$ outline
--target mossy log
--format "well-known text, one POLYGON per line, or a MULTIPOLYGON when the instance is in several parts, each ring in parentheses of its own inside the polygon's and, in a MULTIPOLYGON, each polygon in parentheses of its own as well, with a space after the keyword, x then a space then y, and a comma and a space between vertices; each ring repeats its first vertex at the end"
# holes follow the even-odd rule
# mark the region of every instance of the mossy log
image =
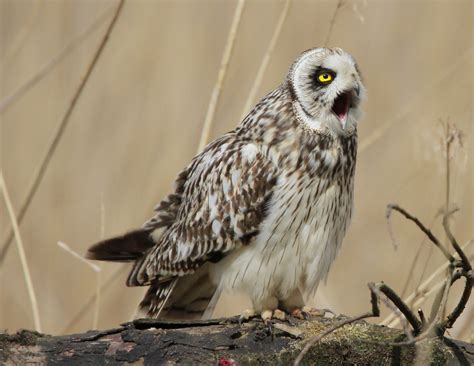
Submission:
MULTIPOLYGON (((260 321, 256 320, 239 325, 235 318, 231 318, 203 321, 170 321, 143 319, 124 324, 114 329, 62 336, 51 336, 24 330, 12 335, 6 334, 0 335, 0 364, 15 365, 85 365, 125 364, 129 363, 151 365, 176 364, 195 365, 291 365, 304 345, 305 340, 331 326, 343 317, 330 319, 318 317, 308 321, 301 321, 291 326, 286 323, 275 322, 272 336, 260 321)), ((336 330, 317 343, 304 358, 303 364, 312 365, 408 365, 412 364, 463 365, 474 364, 474 345, 444 338, 427 339, 415 345, 393 345, 406 339, 401 331, 359 321, 336 330)))

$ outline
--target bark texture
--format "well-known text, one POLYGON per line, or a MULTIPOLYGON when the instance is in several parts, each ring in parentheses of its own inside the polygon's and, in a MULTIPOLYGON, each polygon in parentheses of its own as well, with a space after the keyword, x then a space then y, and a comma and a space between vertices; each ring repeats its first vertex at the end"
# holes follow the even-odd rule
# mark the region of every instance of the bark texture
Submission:
MULTIPOLYGON (((0 335, 0 364, 15 365, 35 364, 60 365, 110 365, 128 363, 150 365, 181 364, 218 365, 224 366, 237 365, 291 365, 304 345, 305 338, 315 335, 334 324, 339 319, 315 318, 310 321, 302 321, 292 326, 285 323, 275 323, 272 337, 262 323, 256 320, 240 325, 235 318, 221 319, 206 321, 168 321, 143 319, 124 324, 114 329, 62 336, 50 336, 24 330, 12 335, 6 334, 0 335)), ((416 345, 394 345, 393 343, 406 340, 403 332, 360 321, 337 330, 324 338, 312 348, 303 360, 303 364, 314 365, 409 365, 413 364, 458 365, 474 365, 474 345, 444 338, 425 339, 416 345)))

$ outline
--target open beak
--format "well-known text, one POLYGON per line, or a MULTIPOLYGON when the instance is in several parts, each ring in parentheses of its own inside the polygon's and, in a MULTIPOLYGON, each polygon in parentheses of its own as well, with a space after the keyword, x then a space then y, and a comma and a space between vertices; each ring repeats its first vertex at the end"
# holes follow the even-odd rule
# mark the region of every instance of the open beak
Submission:
POLYGON ((347 120, 348 113, 352 103, 353 95, 352 89, 351 91, 346 91, 337 96, 333 103, 332 110, 336 117, 338 118, 342 125, 343 129, 345 129, 347 120))

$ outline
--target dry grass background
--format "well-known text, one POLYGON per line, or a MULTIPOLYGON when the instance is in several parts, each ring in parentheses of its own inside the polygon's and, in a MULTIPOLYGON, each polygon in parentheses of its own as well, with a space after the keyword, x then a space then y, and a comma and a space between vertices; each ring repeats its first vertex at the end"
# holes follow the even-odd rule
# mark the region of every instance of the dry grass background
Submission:
MULTIPOLYGON (((275 39, 274 48, 255 98, 259 98, 279 84, 292 61, 304 49, 325 44, 342 47, 354 55, 364 74, 369 96, 360 128, 360 144, 356 182, 356 211, 352 226, 326 285, 321 287, 313 304, 351 315, 366 311, 370 305, 366 282, 383 280, 401 293, 409 276, 407 294, 413 291, 422 276, 426 278, 444 262, 442 256, 423 245, 416 269, 410 274, 410 267, 424 236, 410 224, 397 217, 392 222, 400 246, 394 252, 385 221, 385 204, 396 201, 412 212, 442 236, 440 218, 433 217, 445 203, 445 160, 443 153, 441 119, 450 118, 464 133, 465 146, 457 151, 452 164, 450 201, 463 209, 451 225, 461 243, 474 237, 473 126, 473 2, 460 0, 418 1, 326 1, 292 0, 283 19, 287 1, 246 0, 210 133, 212 138, 236 126, 270 42, 275 39), (281 36, 274 38, 275 28, 281 23, 281 36)), ((213 0, 144 1, 127 1, 110 39, 89 80, 20 227, 38 303, 43 332, 54 334, 84 330, 93 327, 97 273, 56 245, 59 240, 81 254, 103 235, 111 236, 143 224, 160 198, 169 192, 174 176, 195 154, 237 2, 213 0)), ((1 111, 1 166, 14 208, 18 210, 58 125, 112 17, 117 0, 0 0, 0 103, 33 76, 58 53, 99 18, 97 25, 27 92, 1 111)), ((0 268, 0 327, 12 331, 35 326, 17 249, 13 244, 0 268)), ((100 278, 102 285, 97 323, 100 329, 130 319, 144 289, 124 287, 126 272, 119 264, 102 264, 100 278)), ((226 294, 217 306, 216 315, 236 314, 249 304, 244 297, 226 294)), ((472 341, 473 301, 450 335, 472 341)), ((0 204, 1 241, 12 227, 3 199, 0 204)))

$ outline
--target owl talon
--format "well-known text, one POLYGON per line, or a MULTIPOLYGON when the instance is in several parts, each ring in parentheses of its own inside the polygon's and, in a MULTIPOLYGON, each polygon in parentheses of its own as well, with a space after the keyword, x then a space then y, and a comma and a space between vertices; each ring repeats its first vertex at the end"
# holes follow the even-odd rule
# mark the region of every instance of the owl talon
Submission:
POLYGON ((266 319, 268 320, 264 320, 264 323, 267 329, 268 334, 271 336, 272 340, 274 339, 273 324, 271 319, 266 319))

